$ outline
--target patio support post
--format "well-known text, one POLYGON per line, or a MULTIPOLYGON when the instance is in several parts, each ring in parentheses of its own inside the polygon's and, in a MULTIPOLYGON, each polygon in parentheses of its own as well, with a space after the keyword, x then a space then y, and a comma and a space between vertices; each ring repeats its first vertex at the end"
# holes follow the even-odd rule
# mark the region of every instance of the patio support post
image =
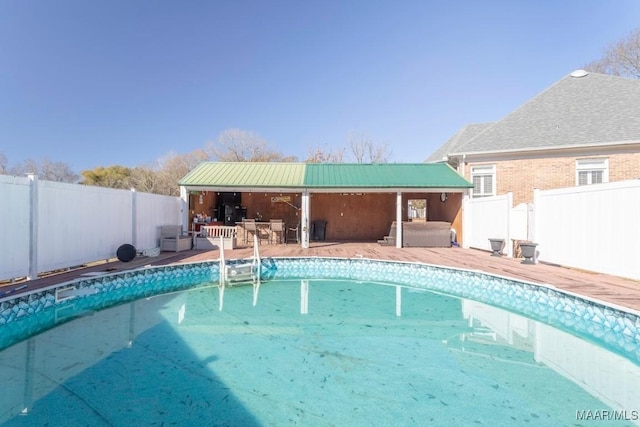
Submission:
POLYGON ((38 189, 39 183, 37 174, 29 174, 27 175, 30 182, 30 203, 29 226, 29 272, 26 280, 33 280, 38 278, 38 207, 38 189))
POLYGON ((189 229, 188 212, 189 208, 188 203, 188 194, 187 190, 185 186, 180 186, 180 215, 179 222, 181 225, 184 232, 187 232, 189 229))
POLYGON ((468 190, 465 190, 463 197, 462 204, 462 241, 458 243, 462 244, 462 248, 469 249, 470 247, 469 240, 470 242, 469 236, 471 236, 472 230, 471 223, 472 225, 472 218, 473 212, 470 195, 468 190))
POLYGON ((402 248, 403 237, 402 216, 402 193, 397 191, 396 210, 396 248, 402 248))
POLYGON ((309 225, 310 199, 309 192, 306 190, 302 192, 301 207, 301 225, 300 223, 301 231, 301 240, 302 248, 309 248, 309 238, 310 234, 309 225))

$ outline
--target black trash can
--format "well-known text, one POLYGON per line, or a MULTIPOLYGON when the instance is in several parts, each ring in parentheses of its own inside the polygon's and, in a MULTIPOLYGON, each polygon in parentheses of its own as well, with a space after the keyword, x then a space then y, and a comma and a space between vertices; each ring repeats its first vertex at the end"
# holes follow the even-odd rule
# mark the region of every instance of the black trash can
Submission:
POLYGON ((311 240, 320 241, 324 241, 326 233, 326 226, 327 222, 323 220, 312 220, 311 240))

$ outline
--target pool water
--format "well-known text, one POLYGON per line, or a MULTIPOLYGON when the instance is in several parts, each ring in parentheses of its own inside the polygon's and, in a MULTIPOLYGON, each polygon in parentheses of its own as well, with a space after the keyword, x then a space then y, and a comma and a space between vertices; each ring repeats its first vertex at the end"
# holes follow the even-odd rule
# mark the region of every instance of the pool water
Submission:
POLYGON ((0 353, 0 373, 4 391, 0 400, 3 425, 206 425, 315 425, 537 425, 633 425, 637 423, 640 398, 640 367, 629 359, 549 325, 482 303, 421 289, 349 280, 270 280, 257 287, 246 285, 227 287, 209 286, 141 299, 97 312, 59 309, 60 326, 8 347, 0 353), (601 415, 607 410, 618 415, 618 421, 578 420, 577 412, 601 415))

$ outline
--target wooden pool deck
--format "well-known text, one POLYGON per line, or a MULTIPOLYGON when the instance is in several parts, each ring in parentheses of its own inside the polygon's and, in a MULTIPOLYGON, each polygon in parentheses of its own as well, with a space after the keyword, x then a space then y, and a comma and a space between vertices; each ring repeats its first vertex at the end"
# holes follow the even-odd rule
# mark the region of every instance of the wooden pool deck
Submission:
MULTIPOLYGON (((492 274, 537 283, 547 284, 563 290, 633 310, 640 313, 640 281, 541 263, 534 265, 521 264, 521 259, 491 256, 489 252, 471 249, 453 248, 400 248, 381 246, 377 243, 327 242, 313 242, 310 248, 304 249, 295 244, 260 245, 260 257, 327 257, 346 258, 359 257, 375 259, 426 263, 450 267, 482 271, 492 274)), ((177 253, 165 252, 156 257, 138 257, 127 264, 117 260, 74 269, 34 280, 7 284, 0 287, 0 296, 9 296, 66 282, 81 277, 89 277, 96 274, 129 270, 147 266, 177 264, 218 259, 220 253, 216 250, 208 251, 191 250, 177 253)), ((225 250, 225 258, 230 259, 246 258, 253 255, 253 247, 241 247, 233 250, 225 250)))

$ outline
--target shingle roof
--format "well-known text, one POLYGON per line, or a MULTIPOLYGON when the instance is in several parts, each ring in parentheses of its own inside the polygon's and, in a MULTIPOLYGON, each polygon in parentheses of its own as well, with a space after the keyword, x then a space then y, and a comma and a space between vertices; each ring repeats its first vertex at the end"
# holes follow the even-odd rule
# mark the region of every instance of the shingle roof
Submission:
POLYGON ((249 188, 263 188, 296 189, 300 188, 319 189, 371 189, 390 188, 397 189, 454 188, 461 189, 473 186, 448 165, 435 163, 401 164, 394 163, 386 164, 327 164, 239 162, 231 163, 203 162, 178 182, 180 185, 188 187, 249 188))
POLYGON ((450 153, 457 152, 458 148, 465 145, 470 140, 493 125, 493 123, 483 123, 479 124, 471 124, 466 126, 461 129, 426 160, 429 162, 438 162, 443 161, 443 157, 450 153))
MULTIPOLYGON (((493 125, 444 154, 450 154, 547 149, 563 147, 640 142, 640 80, 594 73, 589 73, 581 77, 575 77, 574 72, 554 84, 493 125)), ((446 148, 447 142, 440 148, 446 148)))

